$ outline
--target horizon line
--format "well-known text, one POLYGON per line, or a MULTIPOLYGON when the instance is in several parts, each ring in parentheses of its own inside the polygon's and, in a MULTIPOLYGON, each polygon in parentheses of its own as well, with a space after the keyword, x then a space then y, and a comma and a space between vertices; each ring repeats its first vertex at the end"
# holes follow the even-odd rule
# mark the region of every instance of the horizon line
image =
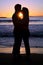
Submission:
MULTIPOLYGON (((6 17, 2 16, 2 17, 0 15, 0 18, 11 18, 13 17, 6 17)), ((43 17, 43 16, 28 16, 31 17, 43 17)))

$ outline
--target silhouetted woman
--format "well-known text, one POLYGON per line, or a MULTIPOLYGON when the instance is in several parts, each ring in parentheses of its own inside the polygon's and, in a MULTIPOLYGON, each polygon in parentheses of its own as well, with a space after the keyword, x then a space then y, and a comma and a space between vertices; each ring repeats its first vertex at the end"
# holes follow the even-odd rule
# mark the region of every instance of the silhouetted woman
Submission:
POLYGON ((29 12, 27 8, 26 7, 22 7, 24 8, 22 9, 24 17, 22 21, 23 22, 22 25, 23 29, 22 27, 22 35, 25 47, 26 51, 26 55, 30 56, 28 55, 30 55, 30 51, 29 42, 29 35, 30 35, 28 27, 29 23, 29 12))

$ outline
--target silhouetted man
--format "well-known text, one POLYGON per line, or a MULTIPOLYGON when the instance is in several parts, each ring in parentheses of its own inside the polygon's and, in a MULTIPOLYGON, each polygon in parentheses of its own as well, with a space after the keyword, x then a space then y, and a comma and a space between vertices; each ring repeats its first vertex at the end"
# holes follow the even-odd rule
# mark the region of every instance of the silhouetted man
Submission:
POLYGON ((13 52, 14 56, 19 55, 21 42, 21 20, 18 16, 18 12, 22 11, 21 10, 21 5, 20 4, 16 4, 15 7, 15 12, 12 17, 12 20, 14 25, 14 29, 13 34, 14 32, 15 42, 13 48, 13 52))

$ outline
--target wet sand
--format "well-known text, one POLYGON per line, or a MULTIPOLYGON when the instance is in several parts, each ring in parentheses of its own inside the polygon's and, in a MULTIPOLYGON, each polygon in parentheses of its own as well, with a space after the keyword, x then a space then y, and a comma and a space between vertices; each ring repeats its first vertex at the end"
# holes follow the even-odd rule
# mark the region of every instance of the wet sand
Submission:
MULTIPOLYGON (((0 53, 12 53, 13 47, 6 47, 2 46, 4 47, 0 47, 0 53)), ((43 54, 43 48, 30 48, 30 53, 42 54, 43 54)), ((21 46, 20 50, 20 54, 26 54, 25 48, 24 47, 22 48, 21 46)))

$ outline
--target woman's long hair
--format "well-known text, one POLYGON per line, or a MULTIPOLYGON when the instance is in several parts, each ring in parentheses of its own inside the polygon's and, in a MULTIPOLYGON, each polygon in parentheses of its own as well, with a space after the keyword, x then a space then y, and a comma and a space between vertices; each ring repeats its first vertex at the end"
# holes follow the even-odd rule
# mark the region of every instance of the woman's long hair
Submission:
POLYGON ((23 18, 24 26, 26 26, 28 27, 29 21, 29 13, 28 8, 24 7, 23 6, 22 12, 23 10, 24 20, 23 18))

